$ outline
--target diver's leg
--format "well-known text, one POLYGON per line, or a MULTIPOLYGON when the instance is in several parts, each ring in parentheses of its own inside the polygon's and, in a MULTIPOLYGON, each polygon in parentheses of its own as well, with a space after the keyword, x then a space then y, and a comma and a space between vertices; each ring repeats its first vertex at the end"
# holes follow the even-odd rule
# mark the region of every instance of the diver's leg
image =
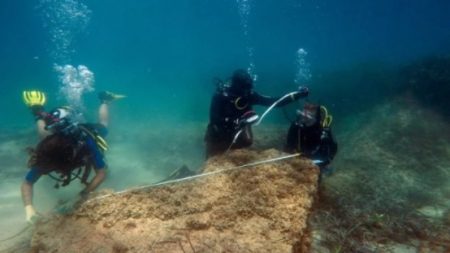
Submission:
POLYGON ((98 97, 101 103, 99 110, 99 123, 106 127, 108 126, 109 120, 109 103, 110 103, 115 100, 124 98, 125 96, 126 95, 117 94, 107 91, 101 91, 103 92, 99 92, 98 97))
POLYGON ((221 130, 216 126, 212 124, 208 124, 207 130, 204 138, 206 149, 205 155, 206 159, 224 152, 227 150, 229 143, 225 141, 227 140, 227 134, 221 130))
POLYGON ((229 144, 222 141, 223 142, 207 142, 206 145, 206 159, 210 158, 210 157, 218 155, 224 153, 229 145, 229 144))
POLYGON ((23 91, 23 98, 26 105, 30 110, 34 118, 35 118, 38 135, 41 139, 45 138, 46 136, 50 135, 50 132, 45 129, 46 124, 44 119, 49 115, 45 112, 44 106, 46 102, 46 94, 40 91, 35 90, 33 91, 23 91))
POLYGON ((209 139, 205 140, 206 149, 206 153, 205 155, 206 159, 221 153, 225 151, 227 149, 225 148, 224 147, 223 142, 219 140, 214 140, 209 139))
POLYGON ((99 119, 99 123, 105 127, 107 127, 109 122, 109 105, 106 103, 101 103, 100 107, 99 108, 98 115, 99 119))
POLYGON ((42 139, 46 137, 52 133, 45 129, 46 124, 44 120, 43 119, 39 119, 36 121, 36 125, 39 138, 42 139))
POLYGON ((236 144, 235 148, 245 148, 251 146, 253 142, 253 135, 252 130, 250 125, 246 125, 245 127, 244 125, 243 131, 239 137, 236 144))

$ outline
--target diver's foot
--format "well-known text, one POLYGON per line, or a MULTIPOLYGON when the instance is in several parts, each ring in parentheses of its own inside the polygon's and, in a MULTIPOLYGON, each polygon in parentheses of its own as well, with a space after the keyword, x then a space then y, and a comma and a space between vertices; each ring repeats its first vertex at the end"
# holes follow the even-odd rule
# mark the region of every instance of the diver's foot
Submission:
POLYGON ((98 97, 101 102, 101 103, 105 103, 107 104, 115 100, 124 98, 126 97, 125 95, 117 94, 107 91, 103 91, 98 93, 98 97))

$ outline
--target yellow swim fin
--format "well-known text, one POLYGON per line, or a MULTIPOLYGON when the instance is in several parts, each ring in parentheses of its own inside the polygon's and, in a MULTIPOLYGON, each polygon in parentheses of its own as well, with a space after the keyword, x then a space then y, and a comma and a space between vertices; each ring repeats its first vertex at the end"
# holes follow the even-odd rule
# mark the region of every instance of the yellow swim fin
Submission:
POLYGON ((23 94, 22 94, 24 102, 28 107, 37 106, 44 106, 46 102, 46 98, 45 93, 39 91, 33 90, 31 91, 23 91, 23 94))
POLYGON ((121 94, 117 94, 107 91, 103 91, 98 94, 98 96, 99 98, 102 103, 108 103, 113 101, 119 99, 125 98, 126 96, 121 94))

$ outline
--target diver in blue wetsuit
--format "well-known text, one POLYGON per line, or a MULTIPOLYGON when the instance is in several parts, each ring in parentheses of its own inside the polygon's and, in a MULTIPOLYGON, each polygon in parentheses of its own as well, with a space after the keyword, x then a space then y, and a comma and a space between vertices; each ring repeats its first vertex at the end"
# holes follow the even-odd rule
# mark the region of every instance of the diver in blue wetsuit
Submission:
POLYGON ((82 124, 76 121, 73 110, 69 107, 59 107, 49 112, 44 111, 44 106, 46 98, 44 93, 37 91, 26 91, 23 93, 25 102, 30 108, 33 114, 36 118, 38 133, 41 139, 36 148, 30 151, 31 156, 29 162, 30 171, 26 175, 21 187, 22 197, 26 212, 26 221, 31 222, 36 216, 32 201, 33 189, 33 184, 43 175, 48 175, 58 181, 55 187, 68 185, 74 178, 79 178, 87 186, 79 193, 83 197, 94 190, 102 183, 106 175, 105 171, 107 167, 104 158, 104 153, 107 149, 107 144, 104 138, 107 134, 107 129, 109 118, 109 103, 114 100, 124 96, 107 92, 98 93, 101 103, 99 110, 99 123, 95 124, 82 124), (95 175, 91 181, 87 182, 91 169, 94 169, 95 175), (55 173, 59 174, 59 178, 53 175, 55 173))
MULTIPOLYGON (((251 127, 251 120, 256 118, 253 109, 254 105, 270 106, 281 98, 262 96, 253 90, 253 80, 247 71, 239 69, 234 72, 229 85, 225 84, 219 85, 218 89, 212 99, 210 107, 210 120, 205 134, 206 154, 207 158, 224 152, 231 147, 233 149, 248 147, 252 144, 253 138, 251 127), (242 134, 236 135, 240 130, 242 134)), ((299 86, 299 90, 283 100, 279 102, 277 106, 283 106, 299 99, 307 97, 309 93, 308 88, 299 86)))

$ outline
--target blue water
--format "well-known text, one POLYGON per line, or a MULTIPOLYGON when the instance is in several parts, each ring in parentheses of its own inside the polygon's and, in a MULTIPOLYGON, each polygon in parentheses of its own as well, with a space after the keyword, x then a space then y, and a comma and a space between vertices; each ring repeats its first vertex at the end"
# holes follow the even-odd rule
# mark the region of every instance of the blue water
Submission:
MULTIPOLYGON (((253 64, 259 90, 280 95, 294 88, 296 52, 301 47, 308 52, 307 61, 311 69, 313 81, 317 71, 338 69, 369 61, 378 61, 386 63, 403 63, 427 55, 449 52, 450 47, 450 1, 293 1, 245 0, 237 1, 224 0, 208 1, 138 1, 62 1, 38 0, 32 1, 1 1, 0 6, 0 19, 2 38, 0 42, 0 65, 2 72, 0 79, 3 95, 0 105, 4 110, 1 125, 25 124, 29 119, 25 109, 21 104, 20 91, 26 88, 40 88, 53 95, 57 94, 59 83, 53 68, 54 64, 86 65, 95 75, 95 86, 97 90, 107 89, 119 91, 130 95, 129 106, 137 113, 133 115, 138 119, 145 114, 154 113, 175 115, 181 119, 206 121, 210 93, 214 90, 211 80, 215 77, 227 78, 233 69, 253 64), (88 12, 86 17, 55 19, 44 15, 62 3, 74 6, 84 5, 88 12), (62 57, 58 43, 69 36, 73 39, 66 49, 71 51, 62 57), (52 31, 61 26, 68 34, 52 40, 52 31), (58 22, 70 23, 62 26, 58 22)), ((88 101, 90 95, 83 97, 88 101)), ((64 15, 75 15, 69 12, 64 15)))
MULTIPOLYGON (((88 121, 95 121, 98 102, 95 94, 103 89, 125 94, 127 98, 114 104, 111 109, 110 152, 108 156, 111 173, 102 188, 123 189, 130 186, 158 181, 184 163, 196 170, 203 162, 203 133, 207 124, 210 99, 215 89, 213 79, 217 77, 226 80, 236 68, 248 68, 256 80, 256 90, 263 94, 279 96, 296 89, 300 85, 310 86, 312 100, 324 102, 335 116, 338 137, 341 129, 345 129, 340 120, 353 112, 387 100, 394 91, 403 87, 395 75, 391 75, 394 70, 424 57, 450 54, 450 1, 444 0, 351 0, 345 1, 323 0, 150 0, 108 1, 86 0, 1 0, 0 5, 0 102, 1 160, 6 167, 0 170, 8 180, 0 185, 2 192, 8 192, 0 204, 8 204, 0 214, 0 224, 24 224, 18 187, 26 171, 24 146, 35 145, 34 122, 21 97, 21 92, 26 89, 37 89, 45 91, 49 99, 47 109, 69 102, 60 91, 64 84, 54 66, 85 66, 94 74, 93 91, 83 93, 81 100, 83 113, 88 121)), ((57 198, 69 198, 80 190, 77 184, 70 194, 55 192, 49 180, 43 179, 36 189, 39 198, 38 209, 50 210, 57 198)), ((284 130, 289 126, 284 115, 278 110, 270 114, 267 121, 279 123, 284 130)), ((290 105, 288 112, 291 117, 296 105, 290 105)), ((441 87, 439 81, 432 89, 441 87)), ((423 86, 419 91, 428 90, 423 86)), ((342 146, 346 140, 340 140, 342 146)))

